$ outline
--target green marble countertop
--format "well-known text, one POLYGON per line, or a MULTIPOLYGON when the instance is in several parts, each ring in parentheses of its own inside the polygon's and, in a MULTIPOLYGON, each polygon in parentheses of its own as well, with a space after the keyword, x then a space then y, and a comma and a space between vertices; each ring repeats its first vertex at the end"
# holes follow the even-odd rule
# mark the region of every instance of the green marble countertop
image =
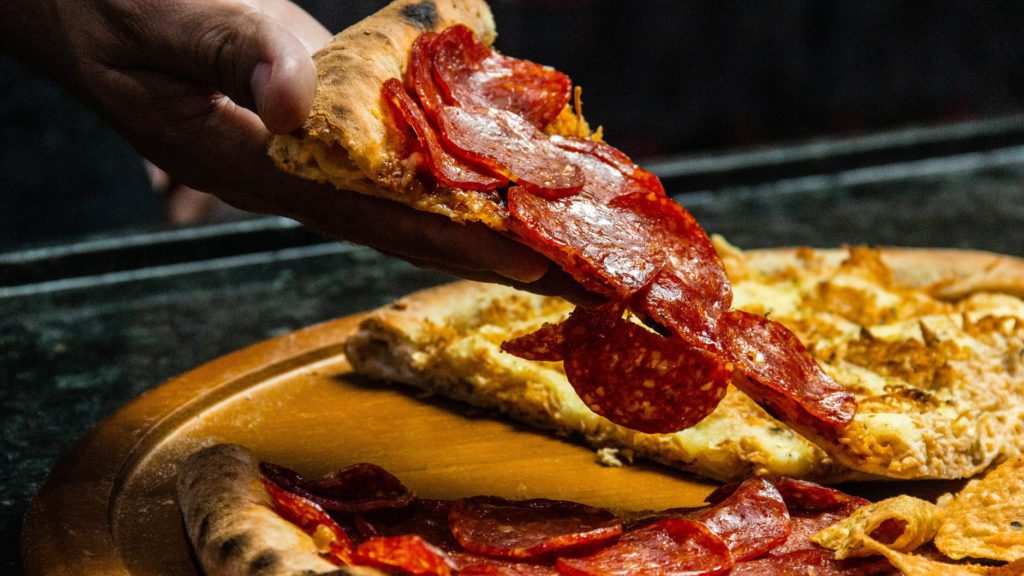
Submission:
MULTIPOLYGON (((48 471, 79 437, 117 408, 172 377, 233 350, 319 322, 375 307, 406 293, 450 279, 444 275, 415 268, 365 249, 341 244, 314 243, 221 258, 174 263, 69 282, 47 282, 0 289, 0 574, 20 573, 19 536, 23 514, 48 471)), ((822 176, 791 178, 772 183, 678 196, 709 232, 722 234, 742 248, 791 245, 887 244, 978 248, 1024 256, 1024 150, 1011 147, 983 153, 908 162, 895 167, 858 168, 822 176)))

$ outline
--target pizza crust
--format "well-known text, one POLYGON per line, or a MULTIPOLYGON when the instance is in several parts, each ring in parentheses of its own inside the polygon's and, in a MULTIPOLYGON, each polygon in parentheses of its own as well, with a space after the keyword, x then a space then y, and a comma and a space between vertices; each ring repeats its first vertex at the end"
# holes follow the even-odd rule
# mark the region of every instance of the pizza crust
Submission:
MULTIPOLYGON (((1001 293, 1024 299, 1024 260, 990 252, 975 250, 895 247, 882 247, 883 259, 892 271, 894 281, 899 284, 920 289, 941 300, 959 300, 976 293, 985 292, 1001 293)), ((792 265, 800 249, 792 248, 780 248, 745 251, 745 256, 752 266, 765 273, 776 271, 792 265)), ((847 257, 848 251, 844 249, 814 249, 814 253, 831 266, 836 266, 847 257)))
MULTIPOLYGON (((1004 365, 1022 343, 1016 330, 978 334, 969 343, 985 352, 981 359, 935 369, 937 381, 949 390, 917 390, 898 373, 879 375, 851 364, 849 347, 863 345, 858 339, 862 327, 833 313, 808 312, 795 329, 815 354, 840 359, 825 368, 847 387, 870 383, 856 392, 862 411, 836 444, 820 438, 805 439, 775 419, 734 388, 715 412, 695 427, 674 434, 648 435, 618 427, 584 407, 566 380, 559 363, 530 362, 500 352, 500 342, 566 316, 572 307, 567 303, 498 286, 462 282, 414 294, 372 314, 346 344, 347 354, 356 371, 371 377, 394 381, 506 414, 539 427, 581 439, 596 448, 624 447, 643 457, 721 481, 741 480, 752 475, 784 475, 822 482, 877 478, 954 478, 970 476, 1024 448, 1024 381, 1004 365), (829 342, 827 330, 839 331, 838 342, 829 342), (951 384, 940 379, 954 373, 951 384)), ((863 316, 864 324, 886 338, 886 332, 909 326, 916 334, 891 338, 911 347, 922 338, 918 321, 928 325, 949 322, 948 333, 962 337, 956 324, 963 317, 1020 318, 1024 327, 1024 302, 1008 293, 991 293, 993 269, 1006 278, 1024 269, 1020 260, 986 253, 961 252, 937 250, 886 249, 881 252, 889 268, 872 263, 871 251, 766 250, 744 253, 717 242, 736 289, 738 305, 786 322, 786 307, 799 308, 799 299, 760 289, 761 275, 783 274, 778 286, 790 286, 788 276, 830 281, 806 287, 810 298, 842 297, 841 287, 851 284, 879 302, 851 300, 851 314, 863 316), (892 297, 907 309, 908 318, 887 318, 886 299, 892 297), (892 286, 858 278, 874 273, 891 275, 892 286), (837 271, 845 259, 855 260, 850 270, 837 271)))
POLYGON ((321 557, 312 538, 293 524, 283 519, 270 508, 270 499, 260 480, 257 461, 247 449, 234 445, 216 445, 197 452, 186 460, 178 477, 177 491, 187 533, 204 572, 209 576, 385 576, 381 571, 364 567, 339 567, 321 557))

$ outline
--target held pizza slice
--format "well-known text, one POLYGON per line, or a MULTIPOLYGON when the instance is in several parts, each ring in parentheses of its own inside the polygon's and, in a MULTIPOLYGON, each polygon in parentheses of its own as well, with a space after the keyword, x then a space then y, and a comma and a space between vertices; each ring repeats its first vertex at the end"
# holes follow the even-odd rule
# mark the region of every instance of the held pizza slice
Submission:
POLYGON ((526 361, 500 351, 502 341, 564 318, 573 308, 563 301, 497 287, 462 282, 414 294, 374 313, 347 342, 347 356, 358 373, 404 384, 494 410, 559 434, 582 438, 605 455, 632 454, 718 480, 738 480, 754 475, 782 475, 827 482, 876 477, 901 478, 961 478, 975 475, 993 463, 1018 454, 1024 449, 1024 373, 1020 362, 1024 347, 1024 261, 978 252, 903 249, 767 250, 744 253, 718 240, 717 245, 732 279, 736 306, 751 313, 770 316, 792 329, 831 376, 857 397, 859 408, 850 425, 834 440, 800 435, 767 413, 739 390, 732 387, 714 413, 694 427, 671 434, 645 434, 618 426, 588 409, 575 395, 559 363, 526 361))
POLYGON ((571 107, 572 84, 566 75, 539 64, 502 55, 490 48, 496 32, 488 7, 482 0, 399 0, 342 33, 314 57, 320 78, 312 112, 299 134, 274 138, 269 151, 283 170, 352 190, 391 199, 462 222, 479 221, 548 257, 584 287, 608 299, 603 306, 576 309, 563 321, 505 343, 505 351, 531 360, 563 361, 568 380, 588 408, 625 427, 646 432, 669 432, 691 427, 706 417, 725 396, 730 382, 799 432, 834 441, 856 411, 855 397, 824 373, 793 333, 772 319, 733 308, 730 282, 709 238, 690 213, 669 198, 658 179, 592 133, 582 119, 578 96, 571 107))

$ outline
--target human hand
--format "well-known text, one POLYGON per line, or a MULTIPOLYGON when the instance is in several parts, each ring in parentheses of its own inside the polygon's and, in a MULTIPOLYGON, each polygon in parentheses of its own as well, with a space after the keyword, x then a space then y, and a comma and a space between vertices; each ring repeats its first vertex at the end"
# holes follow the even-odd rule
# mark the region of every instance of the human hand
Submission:
POLYGON ((177 181, 192 188, 207 191, 244 210, 291 217, 327 235, 367 245, 427 267, 440 269, 470 278, 511 283, 542 293, 573 293, 582 290, 557 270, 546 276, 548 261, 533 251, 482 226, 455 224, 440 216, 418 212, 401 205, 297 179, 278 170, 264 152, 271 133, 286 133, 300 126, 310 109, 317 77, 309 54, 330 40, 330 33, 299 7, 286 0, 81 0, 76 2, 11 0, 16 7, 44 6, 46 14, 21 23, 46 24, 45 34, 23 36, 22 42, 41 42, 36 59, 90 104, 148 158, 177 181))

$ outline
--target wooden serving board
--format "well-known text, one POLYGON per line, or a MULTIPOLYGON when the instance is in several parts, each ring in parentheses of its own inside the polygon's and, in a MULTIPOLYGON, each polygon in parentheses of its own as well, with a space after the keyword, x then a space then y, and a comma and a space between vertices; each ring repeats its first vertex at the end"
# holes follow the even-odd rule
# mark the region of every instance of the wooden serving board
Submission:
POLYGON ((173 488, 179 465, 189 454, 206 445, 228 442, 246 445, 260 457, 314 477, 363 460, 384 466, 423 497, 446 498, 490 494, 513 498, 540 497, 573 500, 602 507, 635 511, 699 505, 714 486, 659 467, 642 465, 614 468, 599 465, 591 449, 512 424, 454 403, 419 397, 412 391, 360 379, 352 374, 340 344, 363 317, 354 316, 319 325, 247 348, 193 370, 139 398, 96 427, 55 467, 26 516, 23 538, 24 567, 28 575, 97 575, 168 576, 198 574, 185 536, 173 488))

